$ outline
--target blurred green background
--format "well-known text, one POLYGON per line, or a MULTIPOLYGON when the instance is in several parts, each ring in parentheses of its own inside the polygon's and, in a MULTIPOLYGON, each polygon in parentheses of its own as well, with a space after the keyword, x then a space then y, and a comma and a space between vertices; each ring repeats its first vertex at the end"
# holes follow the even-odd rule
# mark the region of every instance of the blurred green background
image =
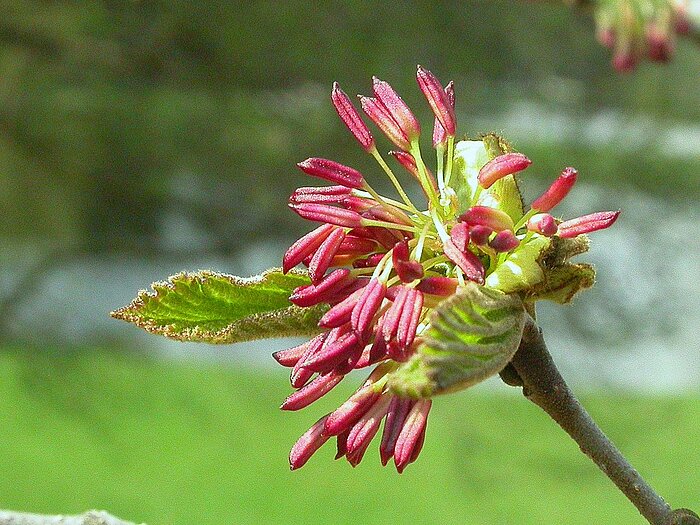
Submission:
POLYGON ((498 382, 435 402, 424 453, 402 476, 380 467, 374 450, 356 470, 331 460, 330 444, 300 472, 288 472, 285 454, 298 435, 351 392, 351 380, 314 407, 295 415, 276 409, 289 391, 285 370, 271 366, 270 352, 285 346, 284 340, 221 348, 169 343, 108 318, 108 311, 131 301, 138 289, 183 269, 210 268, 246 276, 278 264, 284 248, 310 227, 284 206, 294 187, 310 184, 293 164, 310 156, 325 156, 359 167, 374 184, 380 176, 339 121, 329 101, 330 84, 337 79, 348 93, 369 93, 372 74, 391 82, 426 124, 433 119, 413 79, 417 62, 456 84, 459 129, 467 136, 497 130, 535 161, 523 181, 526 195, 533 198, 567 164, 579 168, 580 183, 559 212, 569 217, 603 208, 624 210, 614 229, 596 234, 587 259, 599 264, 598 286, 567 308, 544 306, 539 315, 554 355, 593 413, 634 464, 673 505, 700 508, 697 434, 700 417, 700 278, 700 243, 697 229, 700 191, 700 47, 680 41, 673 62, 666 66, 644 64, 631 76, 614 75, 606 52, 595 43, 592 19, 561 6, 512 1, 472 2, 69 2, 0 0, 0 364, 0 508, 55 513, 104 508, 124 518, 149 524, 298 523, 643 523, 642 519, 546 417, 498 382))

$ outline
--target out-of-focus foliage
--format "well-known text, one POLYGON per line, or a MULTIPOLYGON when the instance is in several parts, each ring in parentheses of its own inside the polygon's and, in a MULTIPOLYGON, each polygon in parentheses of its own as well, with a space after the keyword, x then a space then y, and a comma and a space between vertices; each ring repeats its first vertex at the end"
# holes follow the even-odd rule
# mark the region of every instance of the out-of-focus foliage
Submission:
MULTIPOLYGON (((2 238, 57 243, 83 250, 160 253, 172 247, 160 236, 165 224, 185 223, 205 234, 208 249, 226 254, 254 236, 282 233, 278 224, 292 219, 280 202, 298 182, 292 163, 314 153, 353 160, 348 148, 355 148, 327 102, 331 80, 338 80, 349 92, 368 91, 370 74, 388 78, 413 106, 422 107, 412 74, 416 63, 424 63, 443 77, 456 79, 458 115, 474 133, 487 130, 469 127, 469 117, 516 111, 522 98, 571 115, 586 116, 604 107, 687 123, 700 119, 700 91, 696 90, 700 53, 690 43, 682 44, 670 67, 644 67, 631 78, 615 78, 594 39, 593 21, 558 5, 540 5, 512 0, 491 2, 251 2, 57 2, 8 0, 4 2, 0 30, 0 204, 3 215, 2 238)), ((697 162, 665 167, 662 160, 640 151, 586 153, 586 148, 572 144, 561 151, 534 151, 544 169, 557 170, 559 159, 572 157, 589 178, 621 177, 650 188, 655 174, 679 173, 682 188, 698 188, 697 162)))

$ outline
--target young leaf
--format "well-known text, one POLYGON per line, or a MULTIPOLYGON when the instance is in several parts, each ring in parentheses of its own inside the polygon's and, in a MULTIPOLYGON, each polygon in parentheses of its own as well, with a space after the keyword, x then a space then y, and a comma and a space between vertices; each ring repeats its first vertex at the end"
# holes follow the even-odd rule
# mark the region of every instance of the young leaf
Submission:
POLYGON ((149 332, 178 340, 213 343, 232 343, 265 338, 312 335, 319 331, 316 324, 328 307, 321 305, 311 308, 300 308, 291 304, 288 299, 293 289, 311 282, 305 273, 294 271, 284 275, 280 269, 271 269, 258 276, 246 279, 208 271, 176 274, 166 281, 152 284, 153 292, 141 291, 131 304, 111 313, 112 317, 130 322, 149 332))
POLYGON ((442 302, 430 316, 431 325, 416 353, 389 376, 389 388, 398 394, 413 397, 426 397, 467 388, 499 372, 509 362, 519 346, 525 320, 525 309, 519 296, 504 294, 469 281, 456 294, 442 302))

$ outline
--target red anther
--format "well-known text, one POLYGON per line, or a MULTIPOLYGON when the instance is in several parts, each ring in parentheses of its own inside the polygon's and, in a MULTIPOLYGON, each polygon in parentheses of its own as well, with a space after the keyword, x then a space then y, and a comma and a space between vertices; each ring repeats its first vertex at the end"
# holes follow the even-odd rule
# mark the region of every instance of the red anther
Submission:
POLYGON ((375 96, 387 110, 393 119, 399 126, 410 143, 418 138, 420 134, 420 126, 418 121, 404 101, 388 83, 373 76, 373 92, 375 96))
POLYGON ((337 184, 356 189, 364 188, 364 179, 361 173, 355 169, 331 160, 320 158, 309 158, 297 164, 297 165, 303 172, 309 175, 321 178, 337 184))
POLYGON ((352 189, 344 186, 338 186, 316 187, 300 187, 295 190, 290 197, 289 201, 291 204, 308 203, 315 203, 338 204, 342 203, 344 198, 351 194, 352 189))
POLYGON ((527 229, 544 236, 550 237, 556 234, 558 230, 558 227, 556 221, 553 216, 547 213, 541 213, 535 215, 528 220, 527 225, 527 229))
POLYGON ((310 458, 330 437, 324 434, 325 423, 328 416, 325 416, 320 419, 303 435, 299 439, 295 444, 290 452, 289 461, 291 470, 297 469, 303 466, 310 458))
POLYGON ((445 277, 429 277, 422 280, 416 287, 415 289, 427 294, 442 296, 449 296, 455 294, 458 284, 458 280, 456 279, 445 277))
POLYGON ((497 252, 508 252, 513 250, 519 246, 520 242, 512 231, 508 230, 503 230, 497 234, 489 243, 490 247, 497 252))
POLYGON ((394 396, 387 411, 387 414, 380 447, 380 455, 382 464, 386 466, 388 462, 393 456, 396 442, 409 412, 415 403, 415 401, 409 398, 405 398, 394 396))
POLYGON ((302 363, 302 367, 317 372, 324 372, 331 369, 352 355, 360 344, 360 340, 355 332, 346 332, 344 326, 333 329, 345 332, 333 342, 325 344, 323 348, 302 363))
POLYGON ((304 260, 308 256, 312 254, 322 243, 328 235, 335 227, 330 224, 324 224, 304 236, 298 240, 288 249, 283 258, 283 273, 287 273, 292 268, 304 260))
POLYGON ((446 132, 448 136, 454 136, 456 131, 456 123, 454 109, 454 103, 450 103, 448 96, 439 81, 432 72, 423 68, 419 65, 417 68, 417 80, 420 88, 427 100, 435 116, 446 132))
POLYGON ((340 374, 335 371, 320 375, 300 389, 288 396, 280 407, 283 410, 295 411, 304 408, 320 398, 330 391, 343 379, 344 375, 340 374))
POLYGON ((381 221, 409 226, 413 226, 413 223, 409 217, 403 212, 397 208, 390 206, 375 205, 374 206, 362 213, 363 217, 381 221))
POLYGON ((377 279, 373 278, 364 290, 363 294, 360 298, 355 306, 351 315, 351 320, 352 328, 362 341, 366 340, 370 328, 374 317, 381 305, 386 293, 386 285, 377 279))
POLYGON ((578 173, 576 169, 572 167, 568 167, 563 170, 559 176, 546 191, 531 204, 531 208, 540 212, 548 212, 562 201, 570 191, 576 182, 578 173))
POLYGON ((397 160, 416 180, 420 181, 420 177, 416 162, 413 156, 409 153, 405 151, 399 151, 393 150, 389 151, 389 155, 393 156, 397 160))
POLYGON ((387 109, 381 102, 374 98, 360 96, 361 105, 363 110, 367 115, 392 143, 402 150, 410 150, 410 145, 409 140, 401 128, 393 118, 387 109))
MULTIPOLYGON (((382 421, 387 413, 392 396, 384 395, 379 398, 351 429, 347 441, 347 453, 348 459, 361 449, 366 450, 369 444, 378 431, 382 421)), ((361 455, 356 458, 358 464, 361 458, 361 455)))
POLYGON ((478 257, 469 250, 463 251, 456 247, 452 240, 449 239, 443 243, 444 254, 464 272, 466 278, 480 284, 484 284, 485 269, 478 257))
POLYGON ((487 189, 498 180, 506 176, 514 174, 525 169, 531 164, 531 160, 521 153, 507 153, 494 158, 482 167, 478 175, 479 184, 485 189, 487 189))
POLYGON ((378 243, 371 239, 364 238, 348 235, 346 235, 337 252, 338 255, 344 255, 348 254, 353 255, 362 255, 376 251, 378 248, 378 243))
POLYGON ((326 328, 335 328, 347 323, 350 321, 352 310, 364 291, 363 288, 355 291, 342 301, 335 305, 322 316, 318 323, 319 326, 326 328))
POLYGON ((350 228, 358 227, 362 225, 362 216, 356 212, 324 204, 306 203, 290 205, 290 208, 303 218, 313 221, 327 223, 350 228))
POLYGON ((302 366, 303 362, 320 350, 323 346, 328 338, 328 333, 326 332, 317 336, 310 341, 310 343, 298 361, 293 367, 290 373, 290 382, 293 388, 302 388, 309 380, 313 376, 314 372, 302 366))
POLYGON ((294 304, 298 306, 305 307, 312 306, 321 302, 325 302, 336 293, 344 289, 354 280, 348 269, 340 268, 327 275, 320 283, 316 284, 301 286, 295 289, 289 299, 294 304))
POLYGON ((618 211, 610 211, 598 212, 587 215, 566 221, 559 224, 557 235, 562 238, 570 238, 600 230, 607 228, 613 224, 617 219, 620 213, 619 209, 618 211))
POLYGON ((345 231, 341 228, 336 228, 323 242, 314 255, 308 265, 309 275, 313 283, 318 283, 324 276, 345 237, 345 231))
POLYGON ((486 226, 479 225, 475 225, 470 228, 470 238, 472 242, 478 246, 484 246, 488 244, 490 237, 495 231, 486 226))
POLYGON ((465 222, 471 226, 485 226, 495 231, 512 230, 514 226, 512 218, 505 212, 496 208, 485 206, 474 206, 461 215, 459 220, 465 222))
POLYGON ((405 421, 397 439, 394 449, 394 459, 397 470, 400 474, 410 462, 415 459, 414 455, 414 451, 422 446, 421 438, 426 427, 428 415, 431 407, 432 401, 428 399, 419 399, 411 409, 405 421))
POLYGON ((338 114, 343 122, 363 148, 369 152, 375 147, 374 139, 370 131, 363 121, 359 113, 355 108, 347 95, 341 89, 338 83, 334 81, 332 92, 331 100, 338 114))

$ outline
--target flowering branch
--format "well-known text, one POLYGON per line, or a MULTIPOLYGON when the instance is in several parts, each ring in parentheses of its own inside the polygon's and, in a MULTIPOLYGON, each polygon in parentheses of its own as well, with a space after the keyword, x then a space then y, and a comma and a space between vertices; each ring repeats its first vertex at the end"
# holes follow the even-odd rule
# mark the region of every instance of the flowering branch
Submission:
POLYGON ((43 515, 0 510, 0 525, 137 525, 131 522, 127 522, 117 518, 103 511, 98 511, 92 510, 80 515, 71 516, 53 515, 43 515))
POLYGON ((519 349, 512 360, 511 365, 502 375, 505 381, 513 386, 521 386, 525 397, 543 410, 576 441, 582 451, 595 463, 635 506, 651 525, 700 525, 700 518, 692 512, 685 509, 673 510, 638 473, 596 424, 568 387, 549 354, 540 329, 530 317, 526 323, 519 349))

